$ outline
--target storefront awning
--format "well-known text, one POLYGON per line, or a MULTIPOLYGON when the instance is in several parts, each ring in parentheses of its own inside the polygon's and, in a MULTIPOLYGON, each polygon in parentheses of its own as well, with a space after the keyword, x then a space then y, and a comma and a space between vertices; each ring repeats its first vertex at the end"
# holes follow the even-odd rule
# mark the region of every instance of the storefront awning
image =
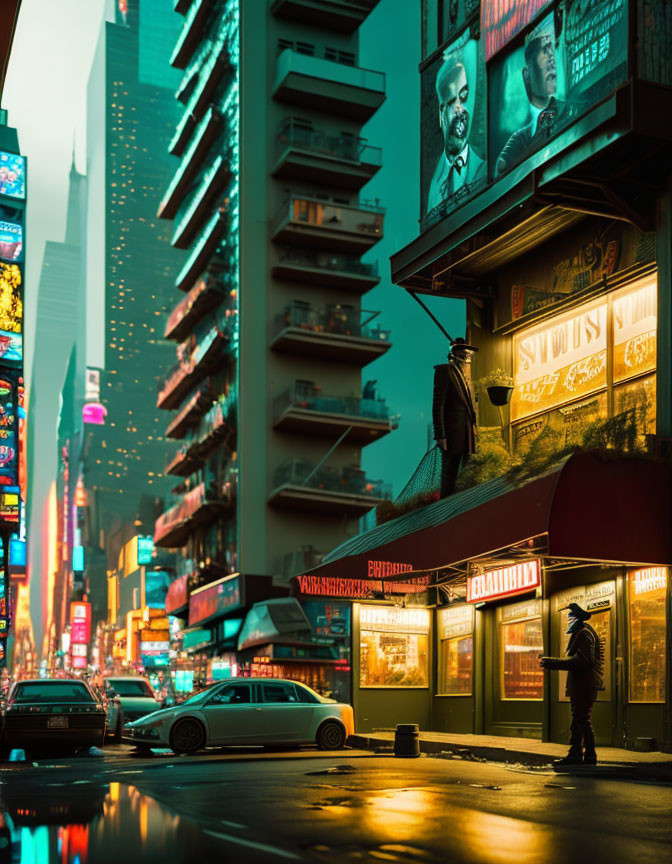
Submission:
POLYGON ((496 479, 414 511, 350 539, 326 556, 321 566, 310 571, 310 576, 346 579, 369 579, 372 563, 404 564, 414 571, 445 567, 515 546, 545 534, 547 555, 552 557, 637 564, 666 565, 672 564, 672 467, 669 463, 642 456, 621 455, 607 451, 586 451, 572 455, 543 474, 530 479, 496 479))

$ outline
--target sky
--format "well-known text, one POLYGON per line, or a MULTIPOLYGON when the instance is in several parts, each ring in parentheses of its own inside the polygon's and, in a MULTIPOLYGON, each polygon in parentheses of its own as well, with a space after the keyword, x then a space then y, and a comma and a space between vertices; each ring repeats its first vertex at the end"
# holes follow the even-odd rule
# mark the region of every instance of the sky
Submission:
POLYGON ((45 242, 49 240, 62 242, 64 238, 69 173, 74 143, 76 143, 76 163, 79 171, 85 174, 85 99, 87 82, 103 8, 103 0, 23 0, 9 63, 1 107, 8 110, 10 125, 18 128, 21 150, 28 158, 28 199, 26 237, 25 324, 25 381, 30 382, 31 376, 37 292, 45 242))

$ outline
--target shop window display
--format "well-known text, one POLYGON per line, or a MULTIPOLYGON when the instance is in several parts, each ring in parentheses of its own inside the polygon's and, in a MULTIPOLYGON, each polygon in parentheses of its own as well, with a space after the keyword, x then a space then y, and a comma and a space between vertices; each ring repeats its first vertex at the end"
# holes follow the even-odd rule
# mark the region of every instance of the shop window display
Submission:
POLYGON ((360 640, 360 687, 428 687, 428 634, 370 631, 362 630, 360 640))
POLYGON ((533 618, 526 620, 501 623, 500 644, 501 693, 503 699, 524 700, 541 700, 543 696, 543 671, 539 666, 539 657, 543 652, 542 626, 541 618, 533 618))
POLYGON ((443 695, 456 695, 467 696, 472 695, 473 663, 473 637, 470 635, 442 640, 440 663, 441 674, 439 688, 439 692, 443 695))
POLYGON ((665 703, 666 629, 666 596, 667 568, 646 568, 641 570, 630 571, 628 579, 629 621, 629 701, 643 703, 665 703))

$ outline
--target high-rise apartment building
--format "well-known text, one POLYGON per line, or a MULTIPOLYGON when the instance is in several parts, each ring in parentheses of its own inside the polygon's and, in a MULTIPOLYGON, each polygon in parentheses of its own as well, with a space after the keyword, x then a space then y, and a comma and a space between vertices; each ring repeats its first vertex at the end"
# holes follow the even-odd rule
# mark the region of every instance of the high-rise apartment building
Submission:
POLYGON ((161 331, 182 254, 171 247, 167 227, 156 218, 156 208, 173 166, 166 150, 178 115, 172 91, 180 79, 167 64, 180 23, 169 5, 153 0, 126 0, 114 4, 114 13, 103 22, 89 80, 87 112, 87 159, 88 187, 86 262, 87 290, 87 366, 100 370, 100 402, 104 408, 86 427, 84 466, 92 528, 91 545, 100 547, 116 561, 119 549, 107 549, 109 537, 121 524, 136 521, 143 496, 160 498, 168 486, 161 482, 166 453, 162 420, 155 406, 156 384, 171 361, 171 350, 161 331))
POLYGON ((172 221, 172 244, 188 253, 174 286, 184 294, 168 318, 165 335, 177 343, 177 362, 160 386, 157 407, 172 411, 164 434, 177 442, 166 471, 175 478, 175 501, 156 522, 155 543, 183 549, 184 572, 170 588, 167 608, 187 619, 190 630, 207 624, 206 636, 218 656, 236 649, 235 629, 225 616, 239 616, 263 586, 288 584, 289 577, 356 532, 357 520, 389 494, 385 483, 365 477, 360 460, 362 447, 390 432, 395 425, 386 403, 362 369, 390 348, 389 334, 365 308, 364 294, 379 282, 376 264, 361 260, 383 236, 384 208, 359 198, 361 190, 382 165, 382 150, 361 137, 361 128, 385 100, 385 75, 358 66, 358 27, 376 5, 376 0, 261 0, 257 2, 178 0, 174 7, 184 18, 170 63, 183 73, 176 92, 181 114, 168 149, 177 160, 159 209, 160 218, 172 221))

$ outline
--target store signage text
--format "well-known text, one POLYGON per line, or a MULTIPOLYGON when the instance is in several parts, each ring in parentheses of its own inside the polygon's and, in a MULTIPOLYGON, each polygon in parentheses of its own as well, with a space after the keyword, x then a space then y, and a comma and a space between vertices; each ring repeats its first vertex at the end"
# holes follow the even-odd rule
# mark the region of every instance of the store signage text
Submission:
POLYGON ((429 631, 429 610, 420 608, 408 608, 404 609, 390 606, 360 606, 360 629, 380 630, 405 633, 412 632, 425 633, 429 631))
POLYGON ((368 560, 368 578, 377 579, 383 578, 400 573, 413 571, 413 567, 411 564, 385 561, 368 560))
POLYGON ((632 573, 632 579, 634 586, 634 593, 637 595, 646 593, 657 590, 665 589, 667 582, 667 569, 663 567, 653 567, 637 570, 632 573))
POLYGON ((240 578, 226 577, 225 580, 195 591, 189 596, 189 612, 188 617, 189 627, 218 615, 234 609, 242 605, 240 578))
POLYGON ((489 571, 475 576, 467 577, 467 603, 483 602, 530 591, 541 585, 541 570, 539 560, 535 559, 507 567, 489 571))
POLYGON ((474 611, 473 607, 465 604, 460 604, 453 607, 449 607, 439 610, 439 631, 441 640, 470 634, 473 630, 474 611))
POLYGON ((299 595, 326 596, 356 599, 365 599, 381 593, 397 594, 412 593, 418 593, 424 591, 431 582, 431 574, 425 574, 412 580, 414 582, 384 582, 379 580, 357 579, 303 575, 295 577, 299 595))

